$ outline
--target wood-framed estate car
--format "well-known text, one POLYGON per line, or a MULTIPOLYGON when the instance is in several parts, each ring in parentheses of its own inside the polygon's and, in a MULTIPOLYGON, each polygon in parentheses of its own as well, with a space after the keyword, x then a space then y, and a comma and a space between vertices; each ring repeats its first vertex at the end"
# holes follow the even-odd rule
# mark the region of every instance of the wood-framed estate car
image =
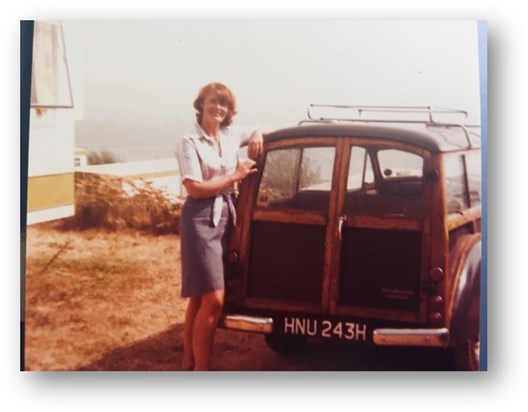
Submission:
POLYGON ((478 370, 480 349, 481 199, 481 152, 480 127, 452 121, 466 113, 459 110, 422 107, 335 106, 311 105, 307 119, 296 126, 265 135, 263 156, 258 165, 258 171, 240 185, 237 207, 238 224, 232 228, 225 270, 226 295, 221 327, 264 334, 270 347, 281 354, 293 350, 307 338, 314 338, 380 345, 428 346, 448 349, 453 355, 458 370, 478 370), (351 117, 326 115, 330 110, 353 110, 351 117), (313 111, 327 110, 324 116, 314 116, 313 111))

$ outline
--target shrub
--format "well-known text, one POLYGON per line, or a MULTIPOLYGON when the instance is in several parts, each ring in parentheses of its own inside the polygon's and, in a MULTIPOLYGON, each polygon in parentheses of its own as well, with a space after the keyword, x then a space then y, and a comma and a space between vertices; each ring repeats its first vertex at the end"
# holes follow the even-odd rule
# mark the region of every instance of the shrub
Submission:
POLYGON ((89 165, 108 164, 113 163, 117 163, 121 161, 119 157, 110 151, 106 150, 102 150, 100 151, 92 151, 88 152, 87 157, 87 161, 89 165))
POLYGON ((85 173, 75 173, 75 216, 64 221, 64 228, 71 230, 85 230, 91 228, 100 228, 114 231, 128 229, 133 229, 155 234, 178 233, 181 203, 170 199, 166 193, 160 189, 154 187, 149 181, 85 173))

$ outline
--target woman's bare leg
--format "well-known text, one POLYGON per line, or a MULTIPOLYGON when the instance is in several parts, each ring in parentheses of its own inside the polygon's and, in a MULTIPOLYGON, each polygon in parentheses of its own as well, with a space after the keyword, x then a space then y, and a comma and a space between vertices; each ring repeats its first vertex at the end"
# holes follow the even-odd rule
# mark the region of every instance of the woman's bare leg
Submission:
POLYGON ((195 317, 194 324, 194 332, 192 338, 193 351, 196 371, 210 370, 214 338, 217 324, 222 311, 224 296, 224 290, 219 290, 201 296, 201 300, 198 312, 195 317))
POLYGON ((193 351, 193 333, 194 329, 195 319, 200 307, 201 297, 190 297, 189 300, 185 315, 184 330, 184 341, 183 370, 193 370, 195 366, 193 351))

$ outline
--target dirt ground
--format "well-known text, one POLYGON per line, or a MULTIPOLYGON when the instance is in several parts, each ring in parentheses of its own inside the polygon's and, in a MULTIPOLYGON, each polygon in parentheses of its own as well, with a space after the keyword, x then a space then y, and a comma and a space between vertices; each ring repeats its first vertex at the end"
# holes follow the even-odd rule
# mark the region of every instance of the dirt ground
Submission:
MULTIPOLYGON (((186 301, 180 297, 179 250, 179 239, 178 235, 152 236, 136 233, 111 233, 99 231, 77 232, 64 232, 49 224, 28 227, 26 245, 24 365, 26 370, 166 371, 181 371, 183 324, 186 301)), ((267 348, 262 335, 222 330, 218 330, 215 341, 213 368, 219 371, 349 371, 382 370, 452 370, 447 354, 437 350, 396 348, 385 349, 320 342, 309 342, 296 353, 283 358, 267 348)))

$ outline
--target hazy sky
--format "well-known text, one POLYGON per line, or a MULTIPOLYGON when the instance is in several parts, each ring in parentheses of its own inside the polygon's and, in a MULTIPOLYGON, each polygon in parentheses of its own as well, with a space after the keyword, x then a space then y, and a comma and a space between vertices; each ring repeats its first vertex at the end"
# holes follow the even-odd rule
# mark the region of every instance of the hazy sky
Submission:
POLYGON ((192 102, 201 86, 213 80, 228 84, 237 97, 240 114, 234 120, 241 124, 257 124, 275 128, 291 126, 306 117, 306 107, 311 103, 383 105, 426 105, 460 108, 470 111, 471 121, 479 122, 478 38, 476 21, 452 20, 290 20, 215 20, 101 21, 79 22, 82 42, 85 120, 138 125, 135 132, 144 127, 159 139, 166 140, 179 135, 191 125, 194 119, 192 102))

